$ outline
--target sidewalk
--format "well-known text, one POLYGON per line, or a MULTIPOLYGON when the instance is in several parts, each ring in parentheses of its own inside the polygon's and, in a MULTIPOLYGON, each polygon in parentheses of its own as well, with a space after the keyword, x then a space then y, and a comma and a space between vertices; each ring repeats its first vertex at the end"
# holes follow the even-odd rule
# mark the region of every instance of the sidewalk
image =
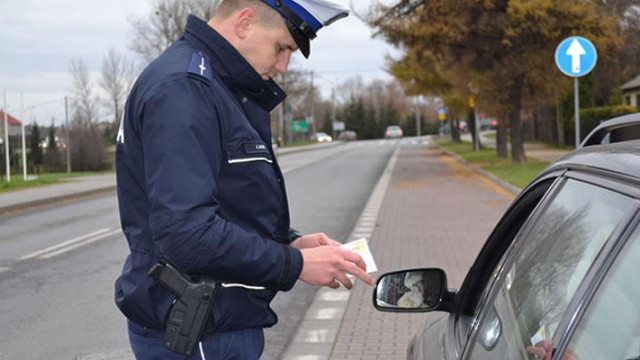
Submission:
MULTIPOLYGON (((397 158, 392 160, 378 186, 384 190, 376 189, 350 239, 360 238, 370 228, 370 246, 379 270, 374 277, 390 271, 420 267, 440 267, 446 271, 451 289, 459 287, 482 245, 515 195, 495 184, 437 148, 417 147, 400 148, 397 158)), ((286 360, 337 359, 404 359, 407 345, 413 336, 419 332, 425 320, 440 313, 425 314, 389 313, 378 312, 372 305, 372 288, 359 281, 352 291, 321 289, 306 314, 284 356, 286 360)))
POLYGON ((116 190, 116 180, 115 173, 110 174, 81 177, 71 177, 68 182, 62 183, 22 189, 0 193, 0 215, 13 211, 17 211, 31 207, 45 205, 56 202, 80 198, 112 191, 116 190))

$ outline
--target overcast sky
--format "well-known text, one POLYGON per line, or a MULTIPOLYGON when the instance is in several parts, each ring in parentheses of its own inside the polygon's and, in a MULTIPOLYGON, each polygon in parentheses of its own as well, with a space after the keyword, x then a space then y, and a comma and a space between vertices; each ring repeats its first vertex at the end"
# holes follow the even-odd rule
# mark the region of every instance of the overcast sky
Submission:
MULTIPOLYGON (((57 125, 64 121, 63 97, 71 91, 71 80, 68 70, 71 59, 81 58, 89 68, 95 88, 99 91, 98 80, 102 65, 102 58, 111 47, 133 56, 129 50, 133 32, 129 19, 133 17, 147 17, 152 0, 57 0, 53 1, 37 0, 1 0, 0 5, 0 91, 7 90, 8 112, 29 124, 34 119, 41 125, 49 125, 54 117, 57 125), (24 106, 34 106, 31 117, 26 113, 20 113, 22 92, 24 106)), ((384 70, 386 54, 397 56, 398 52, 381 40, 371 38, 372 31, 355 16, 351 16, 319 31, 318 36, 311 44, 311 55, 308 61, 297 53, 292 60, 292 67, 303 70, 313 70, 317 75, 315 83, 322 87, 323 95, 329 97, 332 83, 339 84, 351 77, 360 75, 366 84, 374 79, 391 79, 384 70)), ((354 0, 360 10, 365 10, 370 0, 354 0)), ((0 108, 5 106, 0 92, 0 108)))

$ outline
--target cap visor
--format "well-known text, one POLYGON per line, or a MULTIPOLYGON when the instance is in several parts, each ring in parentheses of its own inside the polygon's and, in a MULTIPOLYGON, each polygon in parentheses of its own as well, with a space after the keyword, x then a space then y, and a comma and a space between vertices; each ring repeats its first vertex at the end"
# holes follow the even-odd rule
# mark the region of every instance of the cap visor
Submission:
POLYGON ((294 25, 286 18, 286 23, 289 31, 301 52, 305 58, 308 58, 310 54, 310 41, 307 36, 306 36, 294 25))

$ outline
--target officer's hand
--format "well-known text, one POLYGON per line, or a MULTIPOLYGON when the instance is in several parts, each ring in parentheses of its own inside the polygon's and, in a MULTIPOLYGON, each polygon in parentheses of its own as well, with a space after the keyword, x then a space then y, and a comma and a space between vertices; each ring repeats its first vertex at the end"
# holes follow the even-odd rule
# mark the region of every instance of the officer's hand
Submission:
POLYGON ((337 241, 330 239, 325 233, 317 233, 304 235, 300 237, 291 243, 291 246, 300 249, 304 249, 327 245, 330 246, 340 246, 341 244, 337 241))
POLYGON ((360 255, 356 253, 337 246, 318 246, 318 247, 303 249, 301 251, 303 258, 303 266, 300 279, 312 285, 316 285, 327 286, 333 288, 338 288, 340 283, 344 285, 347 289, 351 289, 353 285, 347 276, 348 273, 362 280, 371 286, 374 281, 372 277, 366 273, 366 266, 360 255))

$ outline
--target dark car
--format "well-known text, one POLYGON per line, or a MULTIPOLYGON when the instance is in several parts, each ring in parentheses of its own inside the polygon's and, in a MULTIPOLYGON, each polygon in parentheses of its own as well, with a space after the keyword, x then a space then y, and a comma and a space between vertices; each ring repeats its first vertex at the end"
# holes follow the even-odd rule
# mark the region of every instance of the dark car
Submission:
POLYGON ((493 118, 484 118, 486 119, 481 119, 479 123, 479 127, 481 131, 489 130, 493 130, 497 129, 498 122, 497 119, 493 118))
POLYGON ((339 140, 346 141, 356 141, 357 139, 357 133, 354 131, 348 130, 344 130, 346 131, 341 132, 339 136, 338 137, 339 140))
POLYGON ((459 290, 448 289, 444 270, 432 268, 404 270, 380 276, 374 293, 374 306, 381 311, 412 312, 438 311, 412 340, 407 350, 407 359, 552 359, 573 360, 606 359, 640 359, 640 186, 640 114, 632 114, 603 123, 584 140, 582 148, 565 156, 549 166, 521 192, 498 223, 483 247, 459 290))

